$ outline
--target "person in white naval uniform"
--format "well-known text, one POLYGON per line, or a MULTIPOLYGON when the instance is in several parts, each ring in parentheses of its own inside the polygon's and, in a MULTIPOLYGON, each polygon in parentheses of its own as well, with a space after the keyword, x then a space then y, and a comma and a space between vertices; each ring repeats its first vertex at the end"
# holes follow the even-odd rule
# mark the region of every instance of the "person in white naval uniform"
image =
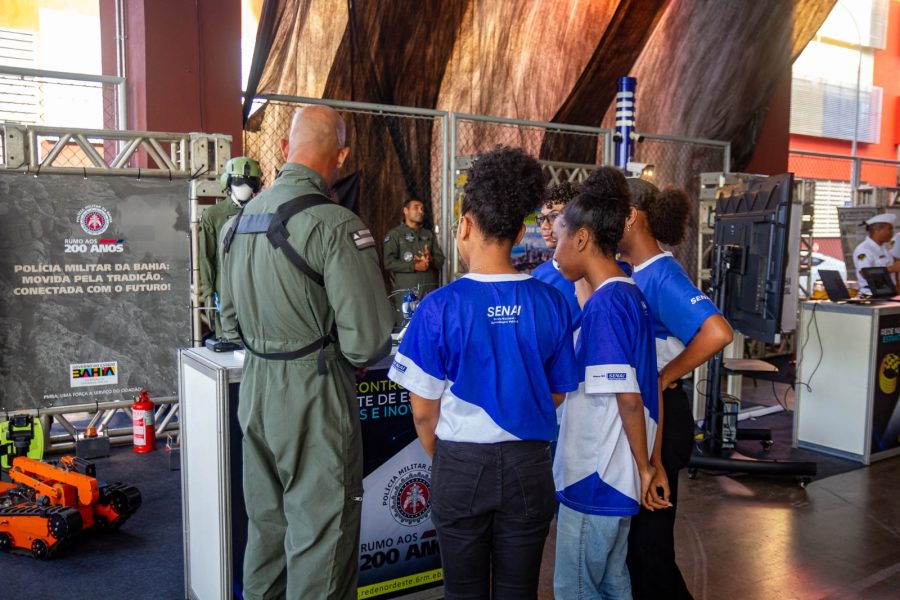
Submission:
POLYGON ((894 234, 893 228, 896 221, 896 215, 888 213, 881 213, 872 217, 865 222, 868 235, 853 251, 853 261, 860 292, 865 294, 871 293, 868 285, 861 271, 865 268, 872 267, 887 267, 889 272, 896 273, 900 270, 900 262, 896 262, 889 249, 888 244, 892 239, 894 234))

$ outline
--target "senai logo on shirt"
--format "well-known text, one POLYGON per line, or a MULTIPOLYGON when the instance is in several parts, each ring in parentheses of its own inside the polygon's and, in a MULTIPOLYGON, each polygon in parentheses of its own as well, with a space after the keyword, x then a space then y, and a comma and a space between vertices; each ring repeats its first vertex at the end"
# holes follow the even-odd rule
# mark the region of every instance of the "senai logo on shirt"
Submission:
POLYGON ((395 360, 394 360, 392 364, 392 367, 402 373, 406 373, 407 367, 399 362, 395 360))
POLYGON ((516 324, 522 312, 522 305, 496 305, 487 308, 487 315, 492 325, 497 324, 516 324))
POLYGON ((507 306, 500 305, 488 307, 487 312, 487 317, 516 317, 521 315, 521 305, 515 305, 507 306))
POLYGON ((627 380, 627 374, 623 372, 611 372, 607 374, 607 380, 627 380))

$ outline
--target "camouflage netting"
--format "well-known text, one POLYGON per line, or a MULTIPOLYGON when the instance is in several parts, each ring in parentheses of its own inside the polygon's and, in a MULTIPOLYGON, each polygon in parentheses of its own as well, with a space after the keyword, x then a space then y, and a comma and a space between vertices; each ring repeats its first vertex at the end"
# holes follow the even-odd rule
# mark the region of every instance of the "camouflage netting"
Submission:
MULTIPOLYGON (((266 0, 263 11, 275 11, 271 51, 259 78, 258 94, 279 94, 417 107, 578 125, 611 126, 617 77, 628 74, 638 77, 637 130, 645 132, 731 141, 733 170, 741 170, 749 161, 774 88, 833 7, 835 0, 682 0, 676 3, 665 0, 461 0, 346 3, 327 0, 266 0)), ((436 183, 444 135, 437 121, 345 112, 352 151, 349 168, 362 171, 361 214, 378 238, 401 218, 400 200, 408 196, 422 197, 438 219, 439 190, 436 183)), ((596 137, 549 134, 525 130, 499 140, 489 127, 474 128, 465 145, 480 151, 499 142, 523 145, 543 158, 578 163, 597 163, 599 152, 596 137)), ((656 164, 658 182, 686 187, 696 198, 698 172, 721 169, 721 151, 713 157, 710 147, 700 146, 674 154, 664 142, 638 144, 634 159, 656 164)), ((277 142, 285 134, 294 106, 270 103, 247 122, 247 152, 258 156, 271 177, 281 160, 277 142)))

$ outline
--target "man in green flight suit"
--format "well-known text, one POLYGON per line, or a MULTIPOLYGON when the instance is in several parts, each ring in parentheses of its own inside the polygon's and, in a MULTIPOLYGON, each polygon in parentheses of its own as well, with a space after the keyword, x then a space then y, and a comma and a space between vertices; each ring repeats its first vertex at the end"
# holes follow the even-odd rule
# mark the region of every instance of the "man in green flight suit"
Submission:
POLYGON ((258 162, 248 157, 235 157, 228 161, 220 178, 220 182, 227 197, 204 210, 200 219, 199 254, 200 295, 205 302, 208 310, 210 328, 217 339, 222 339, 223 333, 220 316, 215 298, 219 291, 218 278, 218 242, 219 234, 225 222, 236 214, 261 188, 261 170, 258 162))
POLYGON ((362 448, 353 368, 370 365, 389 353, 393 316, 383 288, 374 241, 368 229, 353 213, 331 201, 330 190, 349 151, 345 146, 345 125, 336 111, 325 106, 310 106, 295 113, 288 140, 281 140, 286 163, 272 186, 255 198, 222 230, 222 316, 225 329, 237 331, 246 348, 238 415, 243 434, 243 486, 249 521, 243 575, 244 599, 355 599, 362 493, 362 448))
MULTIPOLYGON (((403 223, 390 230, 384 240, 383 263, 385 270, 391 273, 395 290, 411 288, 419 290, 419 299, 436 288, 439 281, 440 271, 445 259, 444 255, 433 232, 423 227, 425 216, 425 207, 421 200, 410 198, 403 203, 403 223)), ((404 294, 398 294, 393 297, 398 314, 402 305, 404 294)))

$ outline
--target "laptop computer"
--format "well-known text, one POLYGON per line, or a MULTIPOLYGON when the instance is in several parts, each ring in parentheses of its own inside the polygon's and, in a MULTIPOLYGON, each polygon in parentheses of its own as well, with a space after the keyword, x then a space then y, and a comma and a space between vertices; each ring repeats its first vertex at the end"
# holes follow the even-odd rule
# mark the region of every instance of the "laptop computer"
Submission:
POLYGON ((838 303, 857 302, 863 301, 858 298, 851 298, 848 290, 838 270, 823 270, 819 269, 818 273, 830 301, 838 303))
POLYGON ((871 297, 876 299, 891 298, 897 295, 897 290, 892 276, 886 267, 869 267, 861 269, 862 275, 866 280, 871 293, 871 297))

